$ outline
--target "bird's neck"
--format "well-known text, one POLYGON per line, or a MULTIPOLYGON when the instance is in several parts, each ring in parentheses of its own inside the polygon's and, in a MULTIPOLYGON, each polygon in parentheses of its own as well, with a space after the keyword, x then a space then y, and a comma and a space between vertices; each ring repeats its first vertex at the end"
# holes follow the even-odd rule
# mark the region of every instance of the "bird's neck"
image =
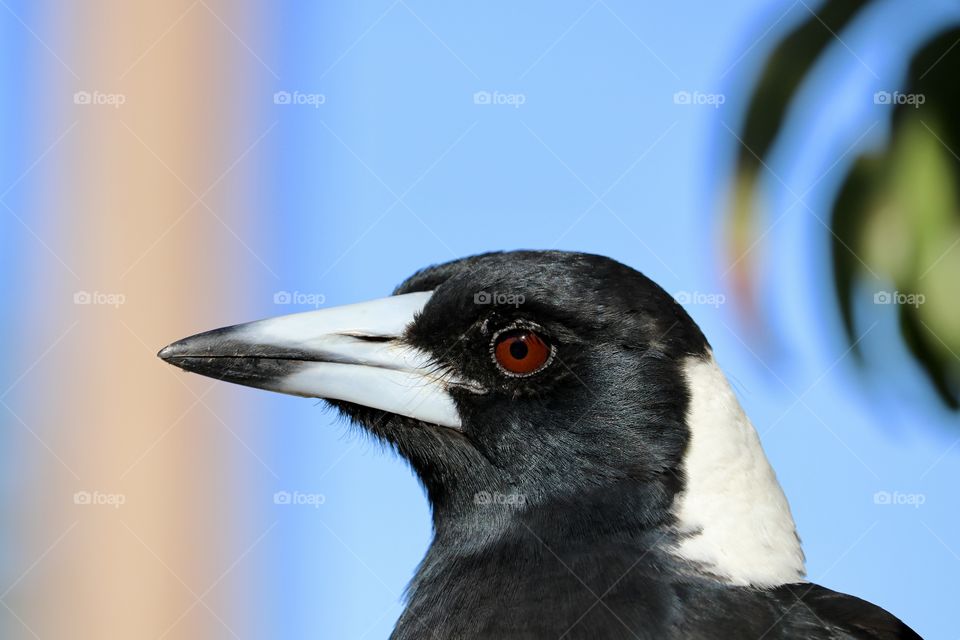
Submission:
POLYGON ((467 509, 435 511, 435 550, 457 549, 470 553, 481 552, 485 546, 507 543, 516 552, 536 552, 540 540, 560 540, 573 552, 608 545, 626 547, 637 553, 665 551, 696 575, 707 575, 722 583, 739 586, 768 587, 804 581, 804 557, 788 502, 763 451, 758 435, 740 405, 727 380, 709 352, 704 356, 690 357, 681 369, 689 393, 685 419, 688 437, 679 473, 662 474, 658 480, 622 478, 591 491, 581 488, 562 499, 544 503, 507 484, 497 488, 486 479, 469 491, 478 492, 467 509))
POLYGON ((474 566, 482 569, 488 562, 496 562, 508 567, 536 566, 548 555, 559 559, 560 563, 593 557, 596 565, 607 571, 599 554, 603 549, 608 556, 661 558, 669 564, 676 564, 670 550, 679 542, 671 512, 673 493, 649 481, 624 479, 601 487, 545 501, 527 496, 534 504, 523 504, 524 494, 500 492, 483 493, 480 503, 456 513, 447 511, 435 520, 434 539, 420 570, 425 573, 442 574, 453 567, 474 566))
POLYGON ((805 574, 804 559, 787 500, 763 451, 757 433, 743 411, 726 378, 709 353, 704 357, 690 358, 683 366, 690 397, 687 418, 689 440, 683 463, 684 488, 677 495, 672 508, 682 540, 674 547, 674 553, 729 584, 766 587, 802 581, 805 574))
MULTIPOLYGON (((677 468, 654 476, 620 474, 622 463, 614 460, 603 483, 582 481, 562 493, 545 490, 540 476, 534 484, 523 482, 523 474, 506 474, 491 468, 485 458, 467 443, 449 450, 450 456, 476 472, 451 474, 447 469, 424 464, 419 473, 430 494, 434 515, 435 540, 424 566, 442 567, 458 558, 480 556, 505 549, 520 558, 543 553, 540 540, 558 552, 560 543, 573 554, 603 546, 643 553, 663 551, 692 573, 730 585, 767 587, 803 581, 805 573, 804 559, 787 500, 764 453, 758 436, 710 352, 687 358, 679 372, 688 391, 675 428, 686 431, 686 444, 677 453, 677 468)), ((557 475, 566 482, 587 476, 574 470, 557 475)), ((424 444, 414 450, 431 450, 424 444)))
MULTIPOLYGON (((625 528, 599 512, 591 528, 582 511, 546 513, 539 510, 508 513, 501 512, 471 530, 466 520, 439 529, 408 590, 408 604, 391 638, 396 640, 428 637, 427 629, 436 637, 558 637, 597 602, 598 594, 607 594, 619 576, 618 587, 625 593, 637 594, 648 593, 669 574, 678 575, 669 565, 676 564, 666 550, 658 548, 656 537, 632 524, 625 528), (563 617, 574 611, 567 621, 563 617)), ((597 637, 611 637, 604 626, 597 637)), ((609 632, 623 628, 619 622, 609 632)))

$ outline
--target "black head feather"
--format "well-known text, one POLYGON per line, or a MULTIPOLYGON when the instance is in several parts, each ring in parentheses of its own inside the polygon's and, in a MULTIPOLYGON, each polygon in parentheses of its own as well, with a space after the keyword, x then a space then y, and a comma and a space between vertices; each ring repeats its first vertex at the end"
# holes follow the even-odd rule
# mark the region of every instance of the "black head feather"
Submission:
POLYGON ((438 531, 457 528, 494 529, 508 520, 517 507, 562 509, 571 528, 602 527, 630 529, 654 526, 669 517, 669 505, 682 483, 679 468, 687 438, 684 420, 688 398, 680 367, 685 356, 705 356, 709 346, 697 326, 669 294, 644 275, 609 258, 581 253, 520 251, 475 256, 424 269, 401 284, 394 294, 434 290, 433 296, 406 333, 406 342, 432 355, 437 369, 477 382, 485 390, 453 389, 464 430, 459 432, 345 403, 336 403, 379 436, 392 443, 412 465, 428 491, 438 531), (523 379, 502 374, 490 357, 491 338, 500 330, 518 325, 535 328, 553 346, 555 357, 543 371, 523 379))

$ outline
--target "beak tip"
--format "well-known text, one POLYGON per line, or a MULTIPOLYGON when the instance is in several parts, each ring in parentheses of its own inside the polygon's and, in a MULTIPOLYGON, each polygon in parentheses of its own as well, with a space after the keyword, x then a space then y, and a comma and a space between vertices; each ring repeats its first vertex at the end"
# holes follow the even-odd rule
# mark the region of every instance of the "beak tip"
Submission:
POLYGON ((172 358, 176 356, 178 352, 177 345, 178 343, 174 342, 164 347, 157 352, 157 357, 164 361, 169 363, 172 358))

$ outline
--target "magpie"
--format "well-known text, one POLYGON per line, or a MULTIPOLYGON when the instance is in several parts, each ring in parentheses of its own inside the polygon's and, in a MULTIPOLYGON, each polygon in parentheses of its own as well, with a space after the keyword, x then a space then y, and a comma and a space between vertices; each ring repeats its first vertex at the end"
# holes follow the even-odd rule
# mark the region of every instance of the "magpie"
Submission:
POLYGON ((407 604, 391 636, 392 640, 501 638, 538 639, 889 639, 920 637, 896 617, 869 602, 806 581, 803 553, 787 500, 757 438, 699 327, 666 291, 634 269, 603 256, 559 251, 514 251, 482 254, 422 269, 383 299, 272 318, 201 333, 166 346, 158 357, 183 369, 227 381, 295 395, 322 398, 405 457, 423 485, 432 509, 434 538, 407 591, 407 604))

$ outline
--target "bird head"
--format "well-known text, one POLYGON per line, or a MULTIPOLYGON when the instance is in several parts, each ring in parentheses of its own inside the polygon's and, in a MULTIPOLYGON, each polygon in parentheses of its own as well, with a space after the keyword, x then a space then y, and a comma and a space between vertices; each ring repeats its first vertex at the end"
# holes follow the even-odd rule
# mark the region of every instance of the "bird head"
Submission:
MULTIPOLYGON (((552 251, 523 251, 485 254, 430 267, 410 276, 389 298, 279 317, 205 332, 169 345, 158 356, 180 368, 232 382, 302 396, 323 398, 379 438, 391 444, 410 463, 427 490, 436 529, 495 533, 521 514, 552 521, 571 535, 670 529, 681 538, 702 539, 707 519, 704 513, 688 513, 690 500, 681 500, 697 481, 702 486, 693 498, 709 509, 722 509, 724 483, 716 483, 717 474, 744 474, 744 482, 767 481, 773 476, 762 453, 739 451, 743 444, 760 449, 752 429, 743 437, 738 406, 723 378, 716 379, 709 346, 701 331, 679 304, 657 284, 631 268, 602 256, 552 251), (730 423, 712 429, 732 436, 736 442, 711 442, 711 434, 701 435, 693 447, 694 420, 730 423), (691 478, 690 457, 696 452, 705 471, 691 478)), ((718 551, 692 548, 692 561, 710 564, 718 551)), ((774 478, 773 510, 787 509, 774 478)))

